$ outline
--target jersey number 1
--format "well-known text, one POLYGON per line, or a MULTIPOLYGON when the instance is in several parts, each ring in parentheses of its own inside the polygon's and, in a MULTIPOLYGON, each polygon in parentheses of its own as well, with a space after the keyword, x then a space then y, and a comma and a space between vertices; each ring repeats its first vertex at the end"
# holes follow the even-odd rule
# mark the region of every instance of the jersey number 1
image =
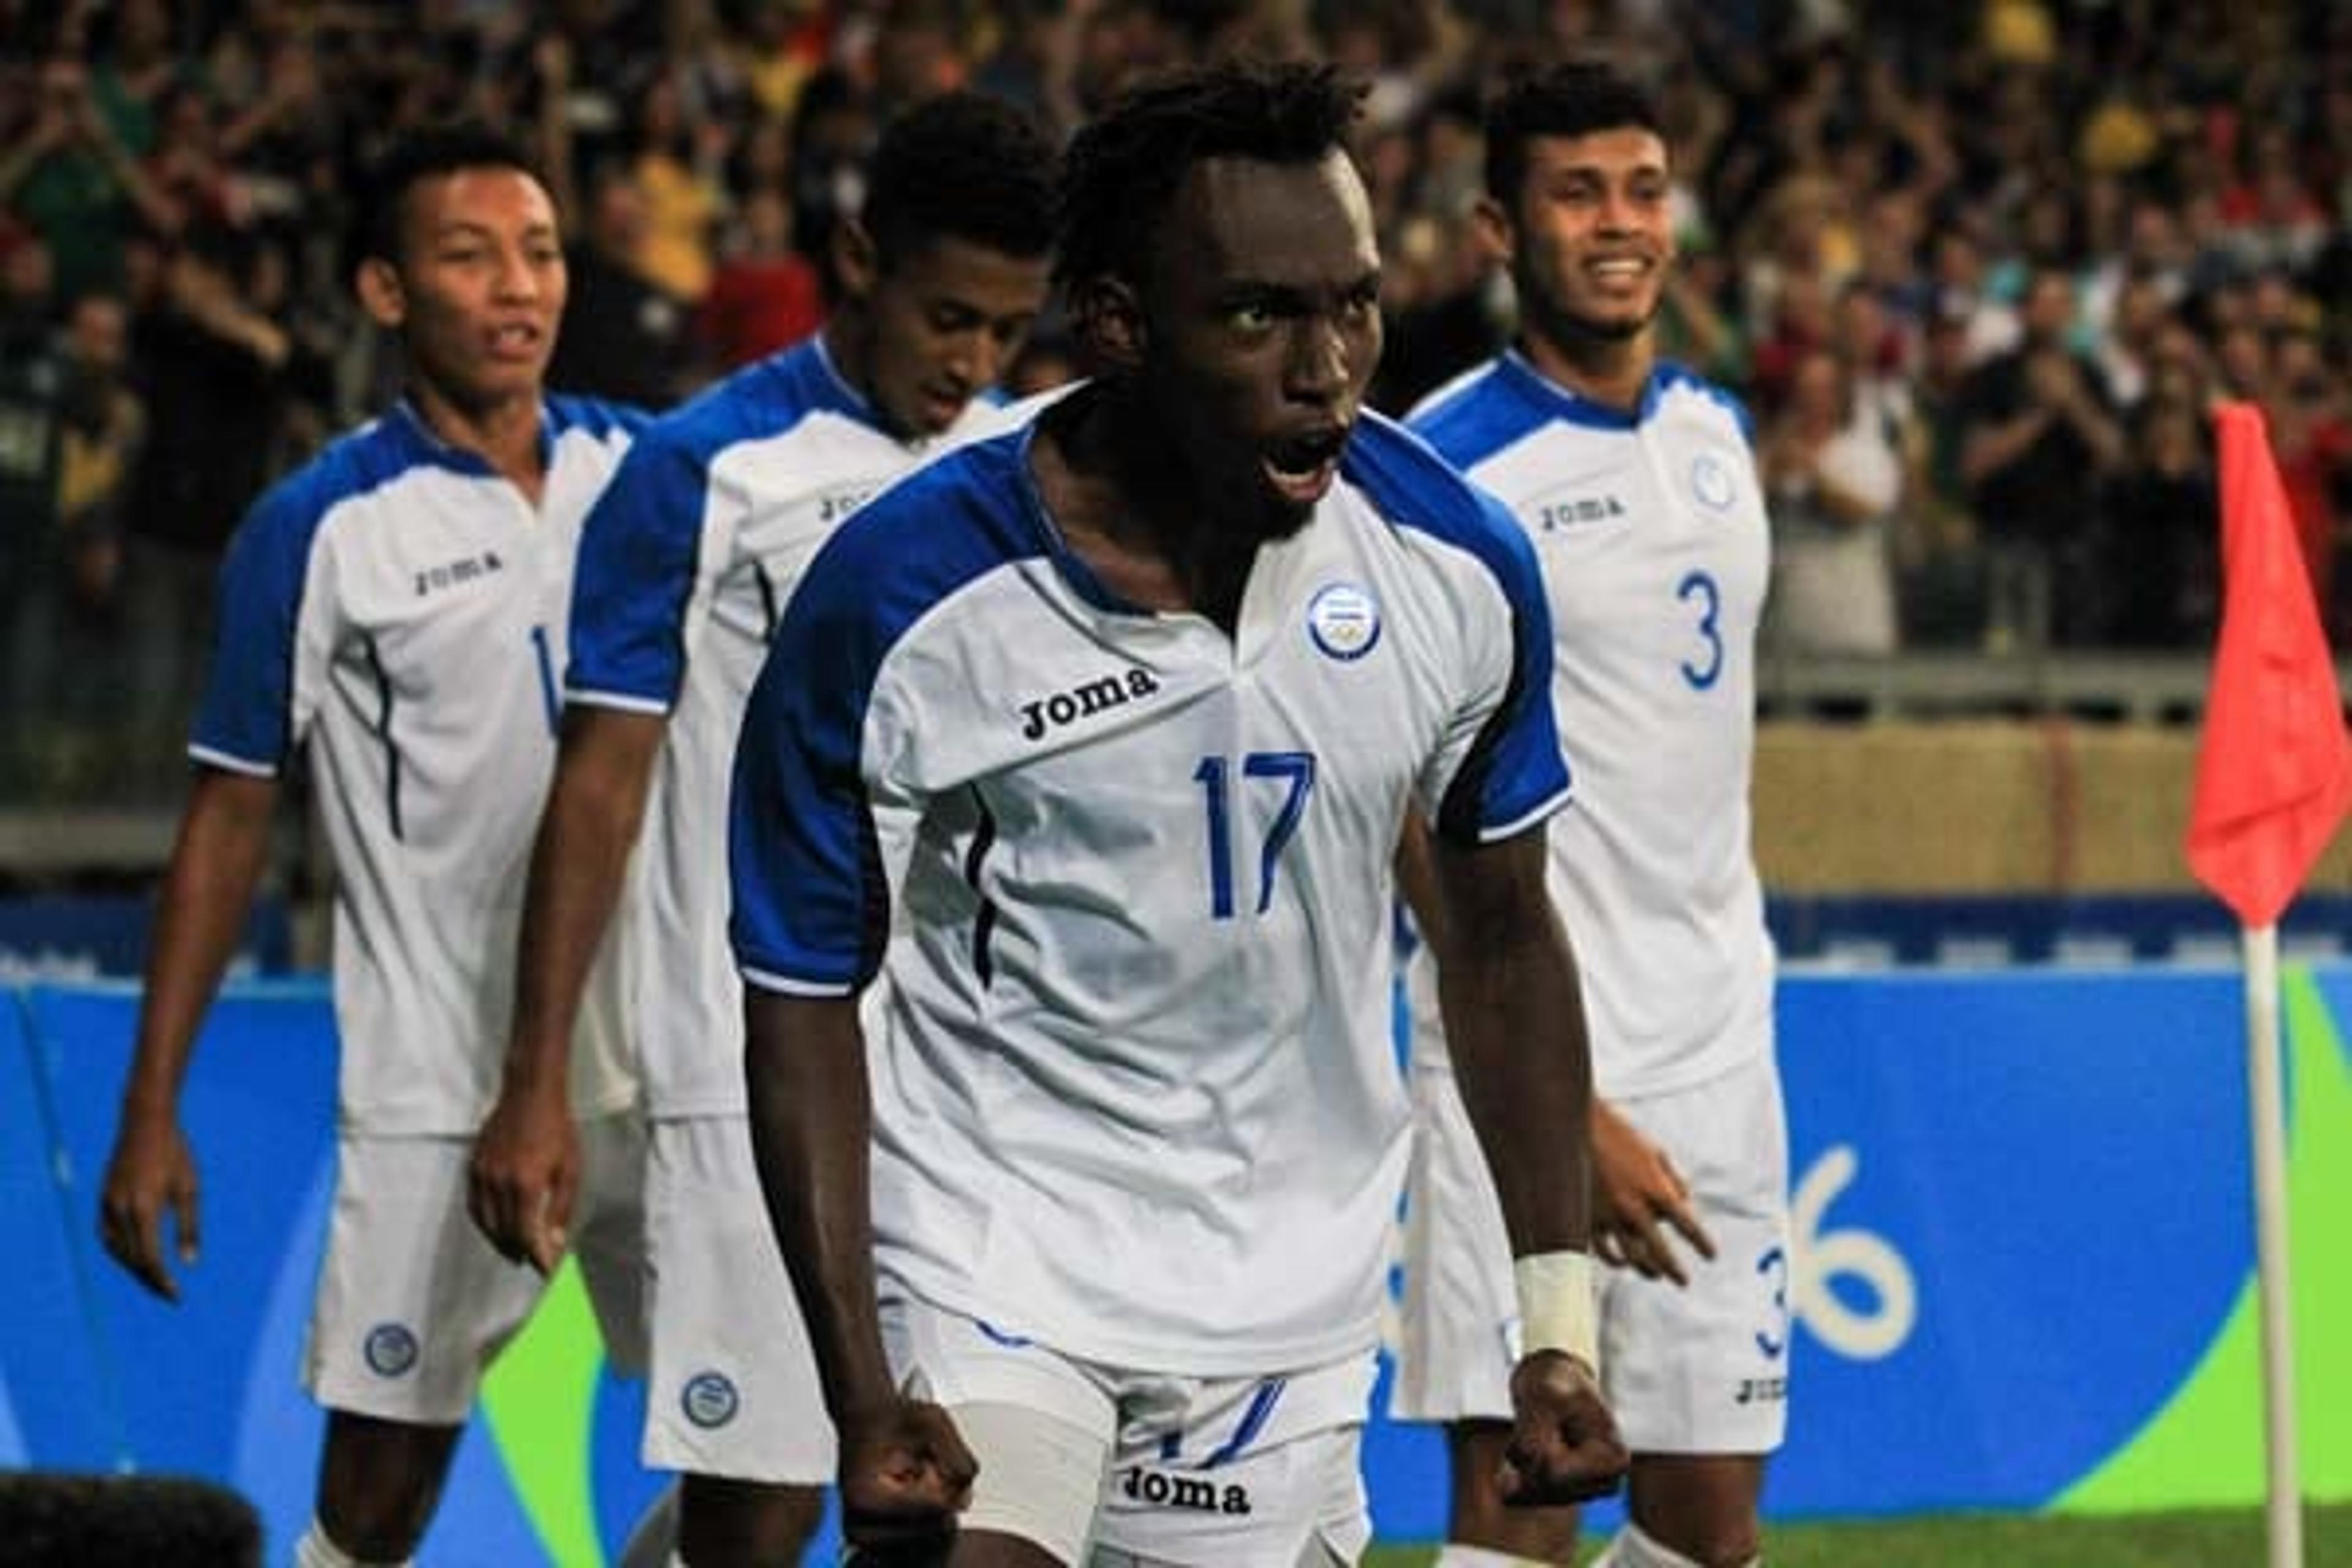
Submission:
POLYGON ((551 734, 559 733, 561 718, 561 700, 547 630, 544 626, 532 626, 530 636, 535 653, 545 719, 551 734))
MULTIPOLYGON (((1301 752, 1249 752, 1242 760, 1242 776, 1286 782, 1288 792, 1267 830, 1259 856, 1259 875, 1255 913, 1264 915, 1271 904, 1279 857, 1297 829, 1314 784, 1316 766, 1313 753, 1301 752)), ((1229 759, 1220 756, 1202 757, 1192 777, 1202 788, 1207 822, 1211 906, 1213 920, 1233 919, 1234 904, 1229 759)))

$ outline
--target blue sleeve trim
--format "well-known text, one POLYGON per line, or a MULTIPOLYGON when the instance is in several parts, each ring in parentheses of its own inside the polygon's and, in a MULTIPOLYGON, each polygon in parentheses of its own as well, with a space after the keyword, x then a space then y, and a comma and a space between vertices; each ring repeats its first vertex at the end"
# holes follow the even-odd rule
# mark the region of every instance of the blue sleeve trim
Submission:
POLYGON ((1495 578, 1512 616, 1513 671, 1503 700, 1482 729, 1443 802, 1436 827, 1447 838, 1464 844, 1482 843, 1497 825, 1523 822, 1569 790, 1569 778, 1551 710, 1552 634, 1547 600, 1532 544, 1501 504, 1463 478, 1413 433, 1370 415, 1350 443, 1344 471, 1395 524, 1429 533, 1473 554, 1495 578))
POLYGON ((685 666, 684 621, 698 568, 709 456, 673 427, 658 424, 633 444, 583 521, 570 610, 569 660, 562 681, 568 694, 590 689, 625 696, 667 710, 677 698, 685 666))
POLYGON ((247 770, 282 771, 295 742, 292 717, 296 641, 312 549, 322 526, 338 509, 395 478, 420 457, 403 425, 383 421, 346 436, 264 493, 253 505, 229 542, 219 573, 213 658, 192 731, 191 752, 209 758, 236 759, 247 770))

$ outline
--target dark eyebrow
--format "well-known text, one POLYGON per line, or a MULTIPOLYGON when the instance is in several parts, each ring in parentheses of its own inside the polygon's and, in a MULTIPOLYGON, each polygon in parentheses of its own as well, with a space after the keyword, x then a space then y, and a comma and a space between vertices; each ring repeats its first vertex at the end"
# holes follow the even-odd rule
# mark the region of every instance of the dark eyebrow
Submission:
MULTIPOLYGON (((1311 310, 1321 289, 1263 280, 1243 279, 1234 282, 1218 295, 1217 308, 1228 309, 1245 304, 1266 304, 1285 312, 1297 313, 1311 310)), ((1375 267, 1335 286, 1329 292, 1340 298, 1350 298, 1367 293, 1377 294, 1381 281, 1381 270, 1375 267)))

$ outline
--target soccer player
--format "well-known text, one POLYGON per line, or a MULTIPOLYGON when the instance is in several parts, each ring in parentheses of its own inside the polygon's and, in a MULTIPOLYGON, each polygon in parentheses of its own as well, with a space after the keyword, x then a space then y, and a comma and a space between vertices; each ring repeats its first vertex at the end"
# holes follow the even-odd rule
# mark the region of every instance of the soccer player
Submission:
POLYGON ((1030 120, 1000 100, 960 92, 929 100, 889 125, 877 150, 863 212, 832 231, 842 294, 820 336, 745 369, 646 431, 588 521, 575 598, 562 755, 533 858, 504 1093, 477 1147, 472 1184, 477 1218, 503 1252, 550 1268, 560 1251, 579 1155, 563 1095, 563 1063, 582 984, 634 876, 619 930, 638 932, 635 1019, 651 1131, 646 1287, 653 1356, 643 1455, 650 1465, 680 1471, 679 1554, 695 1566, 793 1561, 816 1522, 835 1460, 807 1346, 761 1205, 746 1121, 740 989, 726 946, 725 810, 734 736, 762 653, 814 551, 857 505, 944 445, 968 437, 998 416, 982 401, 1042 305, 1049 284, 1054 149, 1030 120), (656 804, 634 872, 629 865, 650 795, 656 804))
MULTIPOLYGON (((1550 695, 1578 768, 1578 799, 1551 824, 1551 892, 1578 937, 1598 1097, 1591 1116, 1596 1250, 1612 1265, 1601 1292, 1602 1379, 1631 1449, 1630 1521, 1602 1561, 1621 1568, 1754 1562, 1764 1456, 1782 1440, 1788 1330, 1785 1136, 1772 1035, 1773 958, 1748 843, 1754 639, 1769 568, 1767 522, 1745 413, 1724 392, 1655 357, 1650 330, 1674 255, 1666 146, 1654 109, 1637 85, 1604 67, 1577 63, 1511 86, 1490 107, 1483 219, 1508 260, 1521 307, 1517 346, 1432 396, 1411 424, 1508 507, 1540 560, 1557 646, 1550 695)), ((1508 1436, 1506 1341, 1513 1310, 1504 1232, 1454 1092, 1460 1040, 1430 1004, 1425 962, 1414 967, 1414 1082, 1423 1135, 1408 1205, 1407 1302, 1397 1413, 1450 1423, 1456 1512, 1445 1564, 1572 1560, 1573 1510, 1506 1511, 1489 1480, 1508 1436)), ((1472 934, 1444 930, 1432 939, 1442 962, 1472 934)))
MULTIPOLYGON (((190 747, 195 774, 167 875, 102 1213, 104 1244, 148 1289, 177 1299, 163 1251, 164 1214, 173 1216, 182 1262, 197 1254, 197 1178, 175 1106, 200 1021, 241 930, 266 854, 280 775, 299 752, 318 783, 337 875, 333 986, 341 1039, 337 1192, 310 1331, 305 1382, 329 1412, 315 1521, 296 1552, 304 1567, 407 1560, 427 1525, 485 1365, 528 1316, 544 1282, 500 1258, 470 1227, 465 1208, 467 1153, 499 1082, 526 855, 556 754, 554 689, 581 522, 642 420, 635 412, 541 394, 567 285, 555 212, 546 188, 512 147, 485 129, 421 132, 388 156, 368 212, 355 281, 367 313, 400 339, 408 377, 403 404, 335 442, 262 497, 237 531, 223 568, 216 652, 190 747)), ((620 1036, 617 995, 606 990, 583 1023, 572 1094, 588 1172, 578 1250, 616 1365, 639 1361, 636 1083, 620 1036)))
POLYGON ((1411 1119, 1386 1028, 1391 850, 1408 812, 1435 818, 1434 879, 1466 954, 1446 975, 1461 1070, 1495 1161, 1534 1327, 1515 1378, 1514 1495, 1558 1503, 1613 1485, 1623 1455, 1591 1383, 1584 1142, 1589 1081, 1571 953, 1543 892, 1543 822, 1569 790, 1547 704, 1549 630, 1528 542, 1420 443, 1362 408, 1380 348, 1379 263, 1365 192, 1341 145, 1358 102, 1325 67, 1196 71, 1136 91, 1076 134, 1063 165, 1058 273, 1099 374, 1011 434, 964 446, 866 505, 822 550, 791 604, 745 715, 731 806, 732 939, 745 981, 753 1137, 762 1182, 837 1427, 845 1533, 863 1549, 944 1549, 953 1564, 1352 1563, 1370 1535, 1357 1453, 1411 1119), (857 994, 886 975, 870 1039, 857 994))

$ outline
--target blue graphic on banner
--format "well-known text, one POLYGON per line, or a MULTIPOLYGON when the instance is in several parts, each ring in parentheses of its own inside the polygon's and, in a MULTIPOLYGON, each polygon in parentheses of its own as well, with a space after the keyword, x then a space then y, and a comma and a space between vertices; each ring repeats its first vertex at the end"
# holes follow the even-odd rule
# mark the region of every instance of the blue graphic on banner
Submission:
POLYGON ((118 1382, 92 1329, 92 1247, 86 1245, 96 1214, 70 1212, 60 1192, 60 1152, 52 1121, 53 1099, 47 1078, 38 1074, 18 994, 0 990, 0 1258, 5 1258, 9 1281, 0 1316, 0 1404, 9 1407, 9 1431, 0 1435, 0 1463, 101 1471, 116 1468, 129 1454, 118 1382))
POLYGON ((1781 992, 1780 1049, 1791 1126, 1796 1318, 1790 1441, 1771 1476, 1773 1507, 1796 1513, 2038 1507, 2132 1436, 2195 1363, 2227 1315, 2252 1264, 2239 980, 2228 973, 2155 972, 2095 977, 2054 973, 1788 978, 1781 992))

